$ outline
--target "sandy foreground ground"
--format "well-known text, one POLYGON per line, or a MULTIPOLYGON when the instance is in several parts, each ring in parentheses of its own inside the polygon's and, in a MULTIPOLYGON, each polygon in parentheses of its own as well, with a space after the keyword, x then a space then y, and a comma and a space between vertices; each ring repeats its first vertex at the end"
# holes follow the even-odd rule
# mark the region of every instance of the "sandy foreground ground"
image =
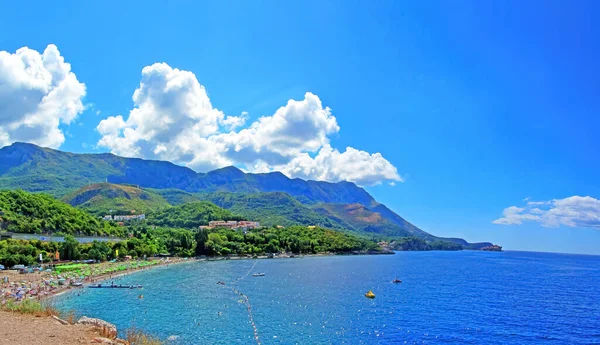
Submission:
POLYGON ((46 345, 50 344, 59 345, 94 344, 93 340, 99 336, 92 326, 84 325, 63 325, 57 321, 50 317, 37 317, 30 315, 0 311, 0 345, 46 345))

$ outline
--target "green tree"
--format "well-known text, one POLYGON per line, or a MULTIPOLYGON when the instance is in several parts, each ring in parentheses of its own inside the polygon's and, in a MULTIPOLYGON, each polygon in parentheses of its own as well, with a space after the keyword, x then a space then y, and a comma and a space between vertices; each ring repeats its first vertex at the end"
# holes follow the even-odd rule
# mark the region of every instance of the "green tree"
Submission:
POLYGON ((67 260, 77 260, 79 257, 79 243, 74 236, 68 235, 64 235, 64 241, 61 246, 62 259, 67 260))
POLYGON ((207 250, 205 246, 208 239, 208 232, 204 229, 200 229, 195 235, 196 246, 195 251, 196 256, 207 255, 207 250))

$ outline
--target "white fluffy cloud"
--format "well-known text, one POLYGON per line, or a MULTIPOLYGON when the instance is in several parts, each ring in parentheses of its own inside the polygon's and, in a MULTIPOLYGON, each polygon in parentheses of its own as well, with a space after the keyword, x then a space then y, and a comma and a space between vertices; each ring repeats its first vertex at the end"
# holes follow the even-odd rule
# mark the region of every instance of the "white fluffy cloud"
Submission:
POLYGON ((347 180, 355 182, 361 185, 371 185, 376 184, 382 181, 398 181, 402 182, 402 178, 398 175, 396 168, 379 153, 372 154, 349 147, 342 153, 327 144, 325 144, 314 158, 306 153, 302 153, 283 166, 278 167, 280 171, 290 176, 296 176, 301 178, 331 181, 347 180))
POLYGON ((397 169, 379 153, 372 154, 349 147, 342 153, 330 146, 330 136, 339 132, 340 128, 330 108, 324 107, 318 95, 307 92, 302 100, 290 100, 272 115, 262 117, 236 132, 236 128, 244 127, 249 115, 245 112, 238 116, 227 116, 212 105, 205 89, 198 81, 193 73, 172 68, 164 63, 157 63, 142 69, 142 81, 133 96, 134 108, 126 118, 121 115, 108 117, 100 122, 96 129, 102 136, 97 145, 108 148, 120 155, 169 160, 185 164, 199 171, 203 171, 235 164, 251 172, 281 171, 288 176, 331 181, 349 180, 362 185, 370 185, 384 182, 402 181, 397 169))
POLYGON ((590 197, 573 196, 562 199, 556 199, 549 201, 528 201, 524 207, 520 207, 512 206, 504 209, 502 218, 494 220, 493 223, 506 225, 513 224, 521 224, 525 221, 535 221, 546 227, 557 227, 561 225, 572 227, 600 228, 600 200, 590 197))
POLYGON ((58 148, 66 139, 60 128, 60 124, 69 124, 85 109, 82 100, 86 93, 86 86, 78 81, 76 76, 71 70, 70 64, 66 63, 55 45, 48 45, 42 54, 26 47, 21 48, 13 54, 5 51, 0 51, 0 147, 19 141, 35 143, 39 145, 58 148))

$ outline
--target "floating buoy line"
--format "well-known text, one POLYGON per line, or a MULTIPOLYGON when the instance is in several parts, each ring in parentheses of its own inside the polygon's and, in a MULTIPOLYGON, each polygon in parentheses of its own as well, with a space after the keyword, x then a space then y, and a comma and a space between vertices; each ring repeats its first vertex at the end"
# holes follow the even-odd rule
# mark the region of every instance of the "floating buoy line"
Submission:
POLYGON ((254 269, 258 261, 259 260, 255 260, 254 264, 253 265, 248 271, 247 273, 240 277, 234 280, 231 284, 233 284, 237 283, 237 282, 242 280, 250 274, 254 269))
MULTIPOLYGON (((239 302, 245 304, 249 319, 250 323, 253 328, 254 338, 257 344, 261 345, 256 324, 253 317, 252 311, 252 307, 248 296, 236 289, 235 287, 231 286, 231 290, 242 298, 239 302)), ((254 269, 258 261, 257 259, 251 268, 249 269, 247 273, 236 279, 229 284, 233 284, 232 285, 242 280, 250 274, 254 269)), ((223 283, 219 285, 224 285, 223 283)))
POLYGON ((232 291, 234 292, 243 298, 243 302, 246 306, 250 322, 253 328, 254 336, 254 338, 258 345, 262 344, 261 343, 258 334, 258 330, 253 318, 252 309, 248 296, 239 291, 233 287, 231 287, 232 291))

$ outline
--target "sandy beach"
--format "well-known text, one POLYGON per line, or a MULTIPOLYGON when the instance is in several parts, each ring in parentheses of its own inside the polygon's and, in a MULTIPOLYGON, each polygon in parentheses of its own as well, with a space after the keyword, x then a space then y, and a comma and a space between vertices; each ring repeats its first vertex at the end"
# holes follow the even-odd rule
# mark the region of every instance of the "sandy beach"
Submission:
POLYGON ((185 262, 195 261, 176 258, 167 259, 157 260, 150 265, 113 271, 109 273, 102 273, 113 269, 123 263, 103 263, 92 265, 92 270, 81 281, 85 284, 77 287, 68 284, 62 285, 56 283, 60 276, 67 282, 73 278, 76 274, 60 274, 48 272, 40 272, 21 274, 14 270, 0 271, 0 345, 9 345, 78 344, 95 344, 102 343, 109 344, 108 340, 102 337, 97 329, 88 325, 65 325, 51 316, 18 313, 2 310, 3 306, 26 299, 39 301, 43 304, 52 303, 48 299, 63 293, 83 288, 92 283, 99 283, 104 280, 117 278, 126 275, 158 267, 163 267, 185 262))
POLYGON ((82 268, 74 271, 58 273, 59 272, 38 272, 21 274, 17 271, 11 270, 0 271, 0 307, 10 301, 20 301, 26 299, 35 299, 41 301, 53 296, 84 287, 92 283, 99 283, 104 280, 116 278, 125 275, 157 267, 161 267, 179 263, 193 261, 176 258, 170 258, 150 261, 116 262, 112 263, 108 262, 82 266, 82 268), (70 281, 83 283, 79 286, 71 286, 70 281))

